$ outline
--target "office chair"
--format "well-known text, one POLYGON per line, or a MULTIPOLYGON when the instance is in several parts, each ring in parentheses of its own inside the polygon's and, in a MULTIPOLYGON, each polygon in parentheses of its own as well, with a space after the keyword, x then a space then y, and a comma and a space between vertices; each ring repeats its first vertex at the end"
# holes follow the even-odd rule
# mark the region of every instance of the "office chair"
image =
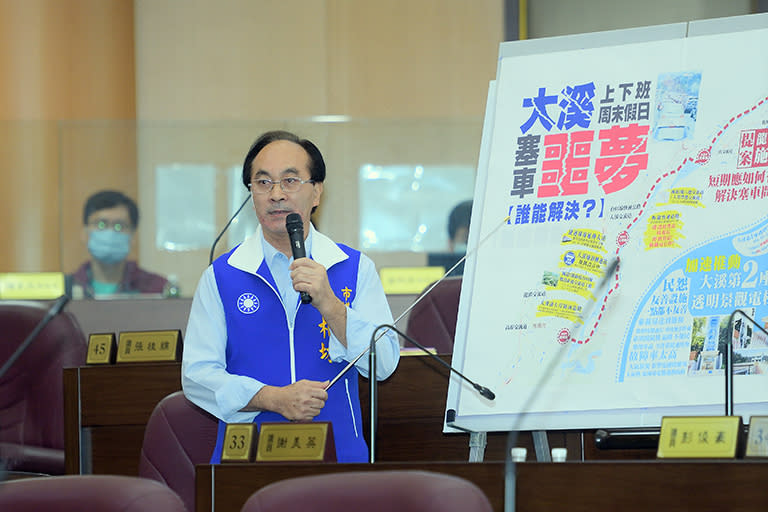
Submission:
POLYGON ((417 303, 409 314, 405 333, 426 347, 434 347, 439 354, 452 354, 455 335, 460 293, 462 282, 462 277, 447 277, 417 303))
POLYGON ((186 508, 180 498, 166 486, 151 480, 135 477, 108 475, 69 475, 19 479, 0 483, 0 510, 18 512, 78 512, 87 510, 93 512, 186 512, 186 508))
MULTIPOLYGON (((87 346, 86 338, 74 316, 65 311, 54 317, 0 379, 0 459, 5 465, 7 470, 60 475, 65 473, 64 453, 63 368, 85 365, 87 346)), ((45 305, 34 302, 0 302, 0 364, 5 363, 45 316, 48 310, 45 305)))
POLYGON ((457 476, 417 470, 340 472, 287 479, 265 486, 251 495, 242 508, 240 512, 337 512, 341 510, 362 510, 369 512, 491 512, 492 508, 488 499, 479 487, 473 483, 457 476))
POLYGON ((218 422, 216 418, 187 400, 182 391, 177 391, 163 398, 156 406, 147 422, 139 463, 139 476, 156 480, 165 484, 180 496, 188 510, 193 511, 195 499, 195 465, 206 463, 210 460, 216 440, 218 422))

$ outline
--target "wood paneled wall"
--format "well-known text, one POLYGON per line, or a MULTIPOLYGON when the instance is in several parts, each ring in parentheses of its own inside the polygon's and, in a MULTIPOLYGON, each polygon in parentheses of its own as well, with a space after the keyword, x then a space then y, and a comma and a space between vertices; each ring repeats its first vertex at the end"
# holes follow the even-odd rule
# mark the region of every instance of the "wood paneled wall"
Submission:
POLYGON ((136 171, 135 130, 114 136, 114 130, 102 130, 99 136, 78 140, 76 131, 63 136, 62 125, 70 126, 73 120, 135 119, 133 24, 133 0, 0 0, 0 104, 0 153, 3 157, 0 180, 0 271, 46 271, 69 270, 87 255, 79 240, 82 203, 91 190, 108 186, 136 193, 136 171))

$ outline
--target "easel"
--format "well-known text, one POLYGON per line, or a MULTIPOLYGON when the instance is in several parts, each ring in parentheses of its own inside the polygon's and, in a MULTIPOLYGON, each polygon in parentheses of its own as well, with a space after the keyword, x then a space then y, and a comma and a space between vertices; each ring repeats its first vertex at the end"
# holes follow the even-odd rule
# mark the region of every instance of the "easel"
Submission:
MULTIPOLYGON (((487 432, 470 432, 469 445, 469 462, 483 462, 485 449, 487 444, 487 432)), ((531 431, 537 462, 551 462, 551 452, 548 441, 547 432, 543 430, 531 431)), ((510 437, 517 440, 517 432, 510 432, 510 437)), ((507 460, 511 456, 508 449, 506 455, 507 460)), ((515 442, 510 448, 514 447, 515 442)))

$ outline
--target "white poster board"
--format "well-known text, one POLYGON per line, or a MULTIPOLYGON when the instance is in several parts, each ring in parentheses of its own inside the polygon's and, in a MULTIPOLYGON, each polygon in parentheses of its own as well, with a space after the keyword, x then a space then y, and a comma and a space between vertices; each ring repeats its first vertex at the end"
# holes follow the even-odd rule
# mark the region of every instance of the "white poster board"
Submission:
MULTIPOLYGON (((456 410, 456 426, 477 431, 493 431, 658 426, 664 414, 723 414, 725 397, 722 360, 727 318, 735 308, 746 310, 762 325, 768 318, 768 61, 761 50, 768 45, 768 15, 754 15, 725 20, 674 25, 502 45, 497 76, 489 91, 453 360, 460 372, 497 393, 494 402, 485 399, 454 375, 449 385, 447 408, 456 410), (616 259, 618 271, 601 284, 605 270, 616 259)), ((736 337, 735 413, 746 417, 768 411, 768 340, 742 328, 736 337)))

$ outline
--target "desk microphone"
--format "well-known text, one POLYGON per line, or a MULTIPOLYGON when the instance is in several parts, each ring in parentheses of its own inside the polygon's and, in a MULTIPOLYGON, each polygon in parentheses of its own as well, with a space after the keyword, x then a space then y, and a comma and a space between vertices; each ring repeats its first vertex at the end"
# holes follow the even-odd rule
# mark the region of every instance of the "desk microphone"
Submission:
MULTIPOLYGON (((511 450, 517 446, 518 434, 526 410, 532 405, 540 390, 551 373, 561 361, 563 352, 555 355, 545 370, 534 388, 534 392, 530 394, 521 408, 521 412, 518 416, 507 438, 505 469, 505 511, 515 512, 516 476, 516 462, 511 457, 511 450)), ((595 287, 594 297, 602 296, 603 291, 619 268, 619 261, 618 256, 607 264, 602 278, 595 287)), ((535 448, 546 443, 546 432, 541 430, 532 432, 535 448), (542 443, 537 438, 537 434, 541 436, 542 443)), ((577 318, 583 321, 589 317, 596 300, 586 310, 582 310, 577 318)), ((549 454, 544 454, 544 461, 550 461, 549 454)), ((566 351, 565 344, 560 350, 566 351)), ((613 291, 609 290, 608 295, 613 291)))
POLYGON ((209 257, 209 266, 213 261, 214 249, 220 239, 226 231, 235 218, 240 212, 243 208, 251 196, 250 192, 243 202, 237 210, 231 217, 226 224, 214 241, 211 247, 209 257))
POLYGON ((736 309, 730 314, 726 334, 726 347, 724 360, 725 372, 725 416, 733 416, 734 401, 733 380, 733 329, 734 319, 736 315, 741 315, 768 337, 768 331, 760 325, 751 317, 742 310, 736 309))
MULTIPOLYGON (((63 309, 71 298, 66 293, 58 298, 54 304, 49 309, 46 314, 38 323, 32 331, 17 348, 11 356, 0 369, 0 378, 1 380, 15 362, 35 339, 39 334, 63 309)), ((7 468, 4 460, 0 458, 0 483, 7 479, 7 468)))
POLYGON ((495 400, 495 393, 486 387, 480 385, 470 379, 428 350, 421 344, 392 325, 388 324, 381 324, 372 332, 369 350, 370 413, 370 462, 375 463, 375 449, 377 414, 377 393, 376 370, 376 354, 375 345, 377 341, 376 334, 380 329, 388 329, 393 331, 421 350, 430 357, 444 366, 470 384, 485 398, 489 400, 495 400))
MULTIPOLYGON (((540 389, 562 359, 562 352, 555 355, 543 372, 538 382, 533 391, 521 408, 521 412, 511 430, 516 432, 521 425, 523 414, 533 403, 540 389)), ((617 271, 619 266, 619 261, 618 257, 610 261, 607 265, 602 277, 595 287, 594 292, 594 296, 602 296, 603 290, 617 271)), ((583 321, 589 317, 596 301, 590 302, 590 307, 585 308, 578 316, 578 320, 583 321)), ((459 425, 452 424, 451 420, 455 420, 455 411, 451 409, 447 411, 448 425, 461 430, 467 430, 459 425)), ((559 348, 564 351, 565 345, 559 348)))
MULTIPOLYGON (((622 449, 631 448, 652 448, 658 446, 659 429, 649 429, 641 432, 629 431, 613 431, 597 430, 595 434, 595 444, 597 448, 602 449, 618 448, 622 449)), ((733 358, 733 332, 734 320, 737 315, 741 315, 760 331, 768 337, 768 331, 742 310, 736 309, 730 314, 726 330, 726 339, 724 359, 725 395, 724 393, 725 416, 734 416, 733 358)))
MULTIPOLYGON (((343 368, 329 383, 325 388, 326 391, 335 383, 367 353, 373 350, 370 354, 371 363, 369 370, 369 377, 371 384, 371 411, 372 419, 371 424, 372 432, 371 439, 370 462, 374 463, 375 443, 375 436, 373 430, 375 426, 376 380, 375 375, 375 343, 379 341, 387 331, 385 330, 375 336, 379 329, 388 329, 393 330, 426 352, 473 385, 481 395, 490 400, 495 399, 495 394, 487 388, 478 385, 464 376, 409 337, 403 334, 392 325, 384 324, 376 328, 372 334, 370 346, 364 349, 343 368)), ((419 295, 415 301, 409 306, 394 320, 392 324, 396 324, 403 318, 422 300, 431 293, 431 291, 449 276, 451 272, 464 262, 468 256, 478 251, 482 245, 505 224, 511 219, 507 216, 492 230, 447 271, 444 275, 419 295)))
MULTIPOLYGON (((451 268, 444 273, 442 277, 433 283, 417 297, 415 301, 408 306, 393 322, 393 326, 397 324, 419 303, 427 296, 459 266, 465 261, 470 254, 473 254, 500 228, 511 218, 507 216, 484 238, 473 248, 465 253, 451 268)), ((371 348, 367 347, 348 363, 329 383, 325 388, 327 390, 345 374, 350 368, 356 364, 359 359, 371 348)), ((387 332, 383 330, 375 340, 378 341, 387 332)))
MULTIPOLYGON (((564 352, 567 352, 567 347, 576 340, 574 337, 558 348, 562 351, 555 355, 545 369, 533 391, 521 408, 521 412, 514 426, 513 430, 518 430, 521 425, 522 417, 525 412, 532 404, 545 383, 557 366, 562 360, 564 352)), ((595 300, 590 300, 586 307, 579 314, 573 323, 576 324, 579 320, 583 324, 590 316, 593 309, 604 292, 603 290, 607 287, 611 280, 618 270, 619 266, 619 260, 617 256, 608 263, 602 277, 595 286, 593 293, 595 300)), ((608 290, 607 294, 610 295, 613 290, 608 290)))
MULTIPOLYGON (((383 328, 387 328, 393 331, 415 346, 422 350, 426 354, 438 362, 452 372, 456 374, 462 379, 472 385, 475 390, 477 390, 480 395, 489 400, 495 400, 495 393, 488 388, 473 381, 464 375, 452 366, 444 361, 421 344, 414 339, 392 325, 387 324, 383 324, 378 326, 372 335, 372 341, 375 341, 375 335, 378 330, 383 328)), ((375 347, 373 347, 373 352, 375 352, 375 347)))
MULTIPOLYGON (((286 227, 290 240, 292 253, 294 260, 306 257, 306 252, 304 244, 304 237, 303 222, 300 215, 297 213, 289 213, 286 218, 286 227)), ((303 290, 300 294, 302 304, 309 304, 312 300, 311 296, 303 290)))
POLYGON ((4 365, 0 369, 0 378, 2 378, 9 369, 34 340, 38 335, 48 324, 56 316, 61 312, 70 299, 68 295, 64 294, 56 300, 56 301, 49 309, 46 314, 14 352, 4 365))

